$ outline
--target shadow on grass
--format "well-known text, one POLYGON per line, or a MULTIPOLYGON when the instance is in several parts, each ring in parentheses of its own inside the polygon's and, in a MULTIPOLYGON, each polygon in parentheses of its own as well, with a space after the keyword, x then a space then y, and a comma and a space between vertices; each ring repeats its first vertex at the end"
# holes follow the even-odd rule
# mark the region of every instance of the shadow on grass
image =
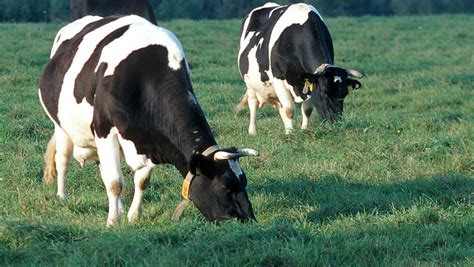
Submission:
MULTIPOLYGON (((451 220, 441 221, 431 221, 429 214, 427 218, 415 223, 404 224, 401 228, 393 224, 382 226, 371 225, 366 227, 359 225, 349 229, 340 226, 328 232, 324 230, 315 232, 313 226, 305 226, 286 216, 275 218, 264 224, 240 224, 235 221, 217 227, 209 223, 198 223, 194 220, 184 220, 175 226, 167 223, 156 227, 150 224, 137 227, 133 226, 110 230, 53 223, 48 224, 24 221, 0 222, 0 265, 98 265, 102 266, 147 265, 206 265, 213 254, 218 261, 225 263, 235 258, 243 265, 276 266, 329 265, 349 265, 355 262, 361 265, 379 265, 385 261, 407 261, 408 265, 416 261, 457 262, 467 258, 470 254, 469 225, 451 220), (426 226, 425 222, 434 222, 435 226, 426 226)), ((375 185, 367 183, 350 181, 336 174, 312 180, 300 175, 293 181, 271 181, 264 183, 253 183, 251 194, 266 194, 276 201, 267 201, 265 205, 275 205, 268 210, 285 209, 289 210, 310 204, 316 208, 305 215, 307 221, 322 222, 342 216, 352 216, 360 212, 376 212, 380 215, 391 213, 393 208, 399 209, 408 208, 418 204, 433 203, 442 207, 449 207, 468 202, 474 183, 472 178, 457 173, 448 173, 431 177, 420 177, 409 181, 375 185)))
POLYGON ((273 180, 262 184, 252 184, 252 191, 271 196, 276 200, 273 205, 290 208, 301 206, 314 206, 315 210, 306 214, 308 220, 315 222, 323 222, 343 215, 354 215, 361 212, 382 214, 388 213, 394 209, 402 209, 411 207, 416 203, 424 203, 429 202, 444 207, 448 207, 460 203, 468 203, 473 192, 474 184, 474 179, 461 174, 453 173, 448 173, 429 177, 420 177, 407 181, 382 184, 372 184, 364 182, 353 182, 337 174, 331 175, 316 179, 310 179, 302 174, 292 181, 277 181, 273 180))

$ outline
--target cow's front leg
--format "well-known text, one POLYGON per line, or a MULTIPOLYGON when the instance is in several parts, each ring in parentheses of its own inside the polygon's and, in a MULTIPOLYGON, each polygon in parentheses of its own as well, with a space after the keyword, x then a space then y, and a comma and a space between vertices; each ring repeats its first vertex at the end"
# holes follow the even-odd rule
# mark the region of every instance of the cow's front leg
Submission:
POLYGON ((73 147, 72 141, 68 135, 57 125, 55 127, 55 133, 52 138, 56 138, 56 150, 55 159, 57 174, 57 196, 66 202, 67 197, 66 186, 66 177, 68 170, 72 153, 73 147))
POLYGON ((140 219, 141 215, 141 210, 145 188, 149 185, 150 175, 152 168, 147 166, 135 171, 134 179, 134 195, 133 200, 128 213, 128 218, 129 222, 134 223, 140 219))
POLYGON ((274 80, 274 86, 275 92, 281 104, 279 107, 279 113, 283 121, 285 128, 285 133, 288 134, 294 129, 293 122, 295 106, 293 98, 288 90, 285 85, 283 80, 274 80))
POLYGON ((119 225, 120 194, 123 186, 123 177, 120 168, 120 151, 116 133, 111 133, 105 138, 96 138, 96 142, 97 150, 100 162, 100 166, 101 176, 107 192, 109 207, 107 223, 107 227, 119 225))
POLYGON ((302 122, 301 129, 305 130, 308 129, 310 122, 310 117, 312 113, 313 109, 313 106, 310 99, 303 101, 301 106, 302 118, 302 122))

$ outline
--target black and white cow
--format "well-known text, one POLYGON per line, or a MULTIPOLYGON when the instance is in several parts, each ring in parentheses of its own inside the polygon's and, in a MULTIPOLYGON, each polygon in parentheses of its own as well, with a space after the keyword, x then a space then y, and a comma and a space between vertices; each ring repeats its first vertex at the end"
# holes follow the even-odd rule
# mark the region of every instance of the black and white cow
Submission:
POLYGON ((65 200, 65 180, 71 155, 82 165, 88 160, 98 161, 109 200, 108 227, 118 224, 122 205, 119 196, 123 186, 123 178, 120 168, 120 153, 134 172, 135 193, 128 215, 129 222, 139 220, 144 188, 148 185, 151 170, 155 165, 165 163, 173 164, 185 178, 182 195, 191 200, 208 220, 219 221, 233 217, 244 221, 256 219, 246 192, 246 177, 237 160, 243 156, 257 156, 257 151, 250 149, 219 149, 207 121, 193 91, 189 76, 189 71, 180 42, 170 31, 153 25, 138 15, 106 17, 87 16, 64 27, 58 32, 52 48, 50 60, 43 72, 40 80, 39 95, 42 105, 55 126, 55 132, 45 155, 46 163, 45 180, 52 180, 56 168, 58 177, 58 195, 65 200))
POLYGON ((293 122, 295 102, 301 103, 303 118, 301 129, 307 129, 313 108, 310 97, 321 119, 330 121, 342 114, 344 97, 348 94, 348 86, 356 89, 362 86, 359 82, 348 77, 362 78, 362 74, 357 71, 333 66, 334 60, 334 54, 331 36, 320 14, 313 6, 301 3, 283 6, 272 3, 268 3, 263 6, 254 9, 244 19, 241 30, 240 48, 238 58, 240 72, 247 86, 247 92, 239 105, 241 109, 247 101, 250 111, 250 119, 249 134, 256 134, 256 110, 267 102, 278 109, 287 133, 293 129, 293 122))
POLYGON ((156 25, 156 18, 154 14, 153 10, 148 0, 70 0, 70 20, 73 21, 88 15, 108 16, 115 15, 137 15, 143 17, 147 19, 151 22, 156 25))

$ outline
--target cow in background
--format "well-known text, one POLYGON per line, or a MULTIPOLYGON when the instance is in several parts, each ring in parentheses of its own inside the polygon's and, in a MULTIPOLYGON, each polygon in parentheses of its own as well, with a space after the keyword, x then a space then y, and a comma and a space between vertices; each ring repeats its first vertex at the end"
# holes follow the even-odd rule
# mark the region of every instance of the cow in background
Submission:
POLYGON ((156 25, 156 18, 154 14, 153 10, 148 0, 70 0, 70 20, 73 21, 88 15, 108 16, 113 15, 130 15, 132 14, 140 16, 147 19, 152 23, 156 25))
POLYGON ((238 58, 239 69, 247 87, 247 91, 237 108, 241 108, 247 103, 250 110, 250 117, 249 134, 256 134, 256 110, 268 102, 278 109, 287 133, 293 129, 293 122, 295 102, 302 103, 301 107, 303 119, 301 128, 306 130, 314 106, 322 119, 332 121, 342 114, 344 99, 348 93, 348 88, 357 89, 362 86, 359 82, 348 77, 362 78, 362 74, 358 71, 334 66, 334 54, 331 36, 320 14, 313 6, 302 3, 282 6, 274 3, 268 3, 263 6, 253 9, 244 19, 241 30, 240 48, 238 58))

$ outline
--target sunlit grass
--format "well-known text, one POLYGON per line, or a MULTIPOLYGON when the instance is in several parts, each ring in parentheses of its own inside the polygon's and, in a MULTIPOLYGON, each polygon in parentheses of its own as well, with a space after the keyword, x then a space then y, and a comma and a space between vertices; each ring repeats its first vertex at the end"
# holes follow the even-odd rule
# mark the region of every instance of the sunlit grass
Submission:
MULTIPOLYGON (((82 170, 73 162, 68 179, 69 199, 65 204, 55 198, 55 186, 42 184, 43 153, 53 128, 37 99, 37 80, 48 59, 53 37, 61 24, 0 24, 0 172, 0 265, 222 265, 307 266, 322 265, 365 265, 472 264, 474 259, 474 221, 472 201, 474 190, 473 122, 474 114, 473 96, 474 82, 473 67, 474 35, 471 29, 474 22, 474 16, 378 17, 326 19, 334 40, 337 64, 363 71, 367 76, 361 80, 364 87, 346 98, 344 119, 332 125, 324 124, 314 117, 309 131, 296 130, 289 136, 284 135, 282 121, 270 106, 258 111, 259 134, 255 137, 247 136, 248 110, 236 114, 234 107, 246 89, 236 68, 240 21, 176 21, 159 23, 175 32, 185 48, 195 92, 221 146, 253 147, 262 152, 258 159, 243 159, 242 165, 249 179, 248 191, 259 222, 251 224, 227 223, 217 226, 207 222, 195 208, 186 210, 180 223, 171 222, 170 217, 181 197, 179 192, 182 179, 173 167, 163 166, 156 169, 145 195, 144 216, 138 225, 130 225, 124 219, 119 229, 106 229, 107 199, 99 173, 92 163, 82 170)), ((127 186, 122 197, 129 205, 133 194, 131 174, 124 166, 127 186)), ((302 118, 297 113, 297 125, 302 118)))

